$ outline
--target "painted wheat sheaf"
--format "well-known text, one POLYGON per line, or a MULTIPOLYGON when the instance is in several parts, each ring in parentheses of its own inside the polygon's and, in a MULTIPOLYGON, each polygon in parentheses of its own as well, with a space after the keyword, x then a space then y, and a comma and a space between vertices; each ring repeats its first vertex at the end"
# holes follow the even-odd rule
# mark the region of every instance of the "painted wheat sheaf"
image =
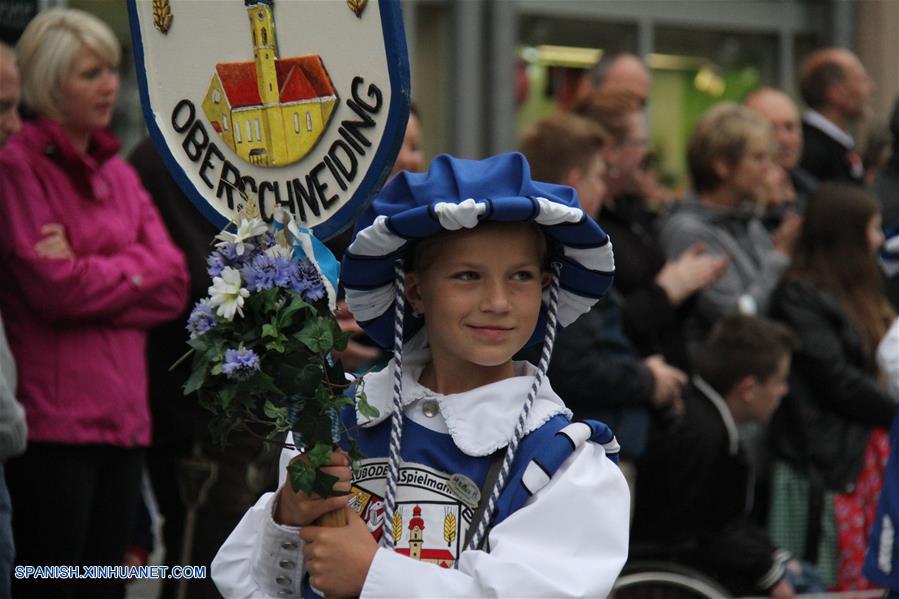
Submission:
POLYGON ((397 510, 394 514, 392 525, 392 533, 395 544, 398 543, 402 535, 402 525, 403 527, 402 510, 397 510))
POLYGON ((444 539, 447 543, 448 546, 452 544, 456 537, 457 533, 457 525, 455 515, 448 510, 446 510, 444 525, 444 539))
POLYGON ((153 19, 155 28, 164 34, 166 34, 170 27, 173 20, 169 0, 153 0, 153 19))
POLYGON ((361 18, 362 13, 367 5, 367 0, 346 0, 348 6, 354 13, 357 17, 361 18))

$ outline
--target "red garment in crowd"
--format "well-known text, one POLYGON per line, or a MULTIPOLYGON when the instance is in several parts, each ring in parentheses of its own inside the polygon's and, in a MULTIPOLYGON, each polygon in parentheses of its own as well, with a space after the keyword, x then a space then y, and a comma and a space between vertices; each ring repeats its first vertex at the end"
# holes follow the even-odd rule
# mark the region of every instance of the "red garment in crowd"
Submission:
POLYGON ((863 577, 862 572, 870 531, 874 523, 886 465, 889 456, 890 446, 887 430, 875 429, 872 433, 864 453, 864 464, 852 493, 836 495, 834 499, 834 509, 838 535, 838 570, 837 591, 863 590, 880 588, 863 577))
POLYGON ((122 447, 148 446, 151 432, 147 395, 145 346, 148 328, 179 316, 187 300, 187 270, 182 252, 173 244, 155 208, 132 168, 116 154, 120 143, 105 130, 94 134, 85 155, 75 150, 59 123, 41 119, 26 124, 0 151, 0 305, 19 372, 19 398, 26 411, 30 442, 73 444, 105 444, 122 447), (41 228, 54 222, 63 225, 74 259, 51 259, 38 256, 34 245, 45 236, 41 228))

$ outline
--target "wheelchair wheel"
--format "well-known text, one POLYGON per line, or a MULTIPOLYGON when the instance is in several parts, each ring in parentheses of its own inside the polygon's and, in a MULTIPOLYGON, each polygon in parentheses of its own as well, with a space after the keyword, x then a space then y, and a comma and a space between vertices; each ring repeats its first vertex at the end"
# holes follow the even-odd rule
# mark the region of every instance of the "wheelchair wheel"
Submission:
POLYGON ((732 596, 729 592, 720 585, 692 568, 670 562, 651 561, 629 564, 616 582, 609 599, 719 599, 732 596))

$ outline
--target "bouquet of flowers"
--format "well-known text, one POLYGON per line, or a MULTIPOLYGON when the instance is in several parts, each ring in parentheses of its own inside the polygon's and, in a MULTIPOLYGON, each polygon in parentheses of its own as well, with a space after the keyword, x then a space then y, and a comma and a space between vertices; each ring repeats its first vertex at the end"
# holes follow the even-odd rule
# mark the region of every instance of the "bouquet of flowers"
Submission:
MULTIPOLYGON (((347 378, 339 361, 333 361, 331 353, 345 349, 350 335, 342 331, 333 315, 335 282, 324 278, 314 255, 325 246, 291 222, 267 224, 256 215, 249 216, 245 210, 237 224, 217 235, 218 242, 208 258, 208 271, 213 280, 208 297, 195 304, 187 322, 190 349, 182 360, 192 355, 192 372, 184 387, 185 395, 197 391, 200 403, 213 413, 211 427, 213 435, 224 445, 230 432, 241 429, 281 444, 290 430, 296 449, 306 453, 308 460, 294 460, 288 471, 293 490, 329 496, 336 478, 316 470, 330 461, 331 451, 345 433, 339 415, 340 408, 356 404, 363 415, 377 415, 377 410, 366 403, 363 390, 347 378)), ((354 460, 362 456, 351 440, 350 457, 354 460)))

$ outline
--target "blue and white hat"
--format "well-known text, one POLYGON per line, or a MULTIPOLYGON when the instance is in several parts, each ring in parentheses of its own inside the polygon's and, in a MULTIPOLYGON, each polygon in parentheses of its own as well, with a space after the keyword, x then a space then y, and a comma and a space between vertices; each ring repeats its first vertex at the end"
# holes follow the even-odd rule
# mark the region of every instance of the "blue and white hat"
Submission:
MULTIPOLYGON (((396 485, 399 470, 402 427, 402 344, 420 330, 424 320, 405 305, 403 262, 417 241, 447 231, 473 228, 483 221, 538 223, 547 237, 553 271, 552 282, 544 293, 540 318, 529 342, 544 341, 538 369, 504 456, 502 465, 481 519, 467 548, 479 548, 487 532, 498 499, 507 479, 529 414, 548 367, 557 325, 567 326, 588 310, 611 286, 614 269, 612 246, 604 231, 579 206, 575 190, 567 186, 532 181, 526 157, 518 153, 508 153, 477 161, 442 155, 434 159, 426 173, 400 173, 385 187, 357 222, 355 237, 344 255, 341 275, 348 306, 368 335, 383 347, 394 347, 394 380, 384 522, 392 522, 396 506, 396 485)), ((393 537, 387 533, 380 538, 392 549, 393 537)))
MULTIPOLYGON (((381 192, 357 222, 355 236, 344 257, 341 276, 349 308, 369 336, 383 347, 390 348, 393 342, 393 308, 395 297, 394 262, 407 254, 418 240, 446 231, 472 228, 482 221, 534 222, 541 226, 555 252, 550 258, 560 264, 559 322, 564 328, 588 310, 611 286, 614 268, 612 248, 607 235, 579 206, 575 190, 567 186, 531 181, 529 164, 521 153, 507 153, 479 161, 458 159, 445 154, 435 157, 426 173, 401 172, 381 192)), ((403 327, 405 339, 410 339, 421 327, 424 321, 407 306, 403 327)), ((549 291, 547 289, 539 323, 529 343, 539 341, 543 335, 549 291)))

